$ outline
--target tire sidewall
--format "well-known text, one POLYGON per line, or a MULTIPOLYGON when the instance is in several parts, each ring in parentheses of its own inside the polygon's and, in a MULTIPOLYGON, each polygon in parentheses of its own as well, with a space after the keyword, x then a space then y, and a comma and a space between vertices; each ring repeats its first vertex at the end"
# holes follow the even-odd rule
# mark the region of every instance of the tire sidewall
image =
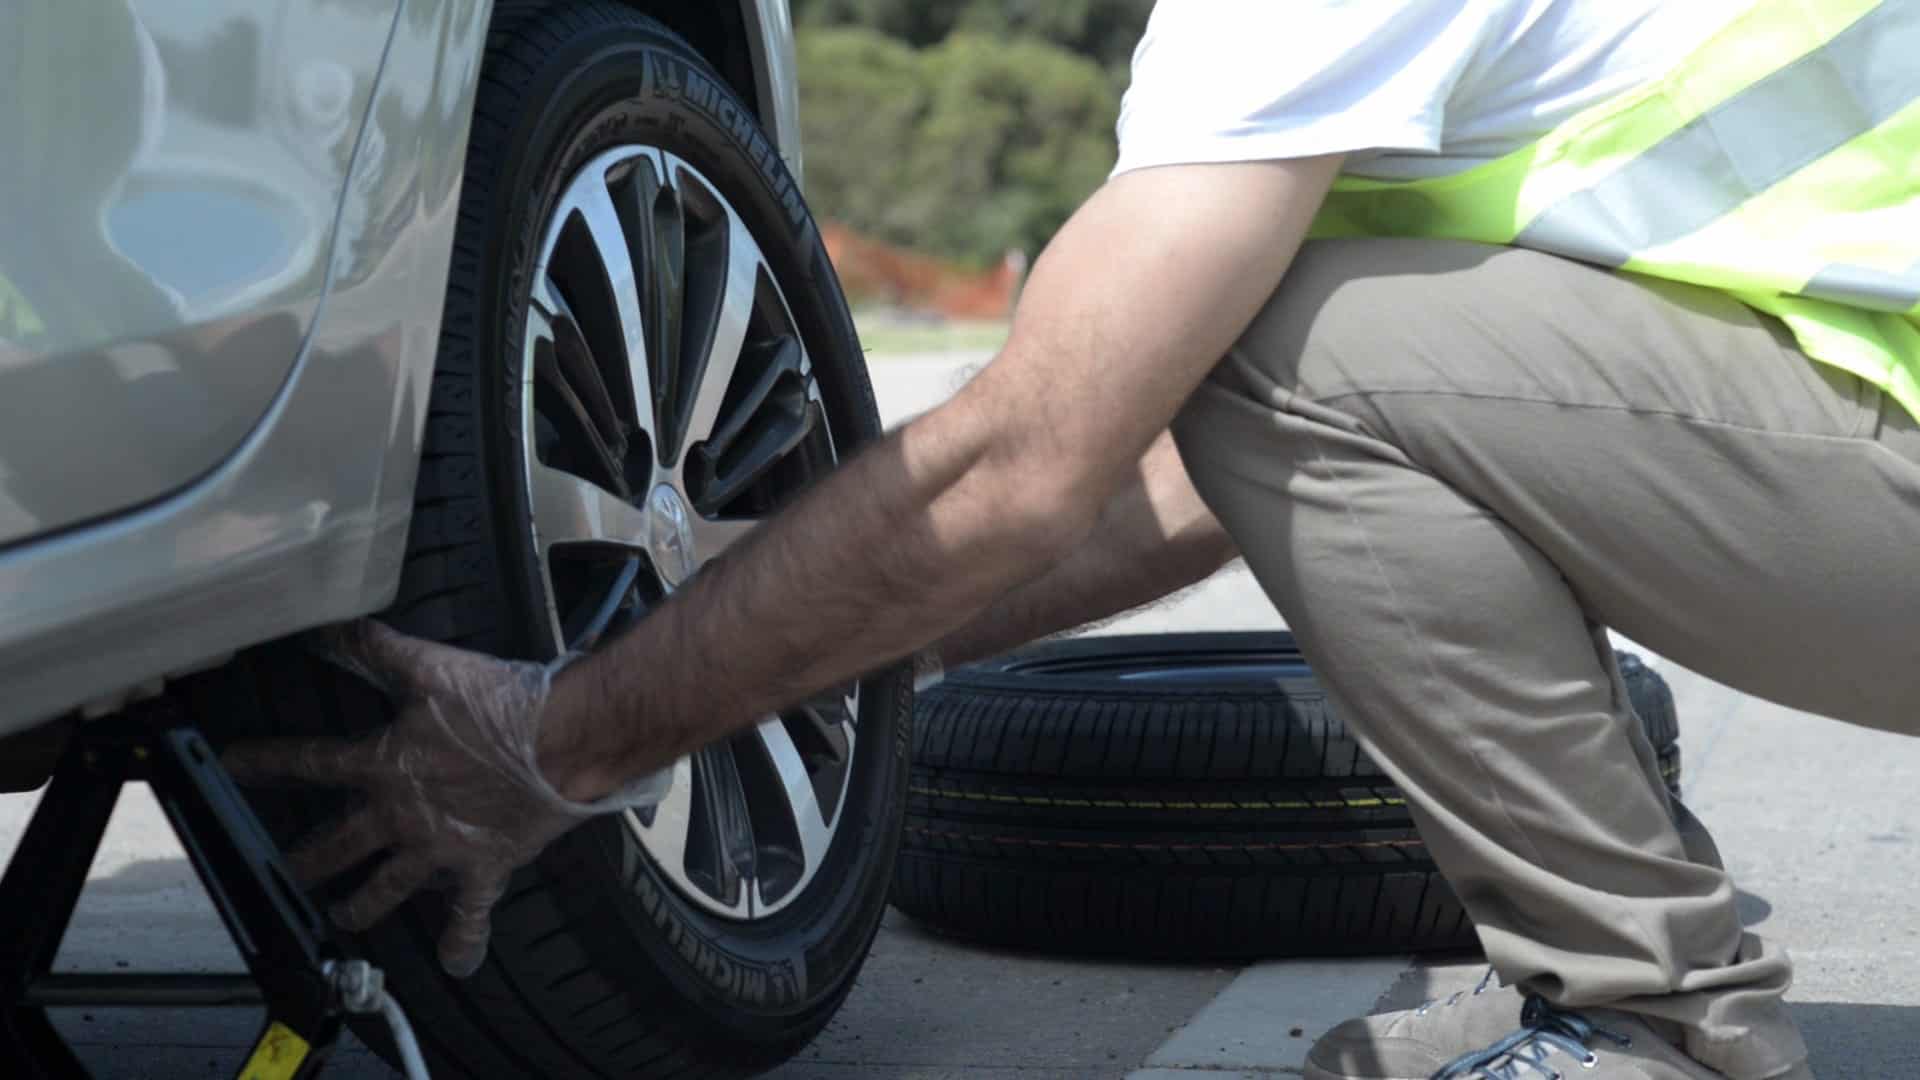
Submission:
MULTIPOLYGON (((483 272, 486 292, 482 325, 501 328, 498 338, 483 338, 482 415, 488 430, 489 496, 495 508, 496 544, 510 589, 496 600, 510 651, 526 657, 539 649, 530 614, 539 596, 533 553, 523 534, 531 510, 521 475, 520 379, 531 276, 555 202, 583 165, 607 149, 628 143, 657 147, 688 161, 730 202, 755 237, 783 290, 809 355, 840 456, 877 437, 880 427, 856 332, 816 228, 787 169, 743 105, 682 41, 636 15, 631 24, 594 27, 550 55, 511 139, 489 208, 489 221, 508 223, 490 236, 483 272)), ((770 1047, 811 1035, 844 997, 878 927, 898 842, 909 765, 911 700, 907 681, 896 672, 864 681, 854 767, 830 853, 802 896, 777 914, 751 922, 728 921, 691 904, 655 868, 632 831, 615 817, 590 823, 555 844, 535 865, 548 877, 603 879, 610 887, 564 891, 579 916, 624 929, 592 945, 609 970, 643 965, 662 974, 688 1009, 684 1020, 709 1029, 713 1037, 770 1047)))

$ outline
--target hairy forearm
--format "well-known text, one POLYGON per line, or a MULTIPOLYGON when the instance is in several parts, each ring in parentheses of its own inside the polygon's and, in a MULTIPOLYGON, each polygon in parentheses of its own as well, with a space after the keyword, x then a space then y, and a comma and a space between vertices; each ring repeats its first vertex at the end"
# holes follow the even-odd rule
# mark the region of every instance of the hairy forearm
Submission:
MULTIPOLYGON (((713 563, 632 632, 560 675, 543 710, 538 764, 564 793, 590 799, 806 696, 847 681, 953 633, 1015 587, 1045 572, 1079 546, 1190 393, 1273 293, 1338 167, 1338 156, 1290 161, 1181 166, 1135 171, 1112 180, 1081 208, 1037 260, 1005 350, 952 400, 866 451, 713 563)), ((1034 623, 1056 621, 1071 606, 1037 595, 1011 601, 1034 623)), ((1059 595, 1091 595, 1102 563, 1068 569, 1059 595)))
POLYGON ((1050 561, 1060 523, 1035 522, 1009 490, 1018 486, 998 459, 1019 455, 1003 431, 986 422, 996 410, 964 402, 923 418, 866 450, 705 569, 649 618, 597 654, 565 671, 555 684, 550 730, 542 736, 541 764, 570 795, 587 799, 746 726, 782 707, 932 643, 1050 561))
POLYGON ((1138 477, 1110 501, 1087 540, 1045 573, 1013 588, 934 646, 943 664, 952 666, 997 655, 1040 638, 1093 623, 1152 602, 1206 578, 1237 555, 1235 545, 1195 492, 1170 436, 1162 435, 1143 458, 1138 477))

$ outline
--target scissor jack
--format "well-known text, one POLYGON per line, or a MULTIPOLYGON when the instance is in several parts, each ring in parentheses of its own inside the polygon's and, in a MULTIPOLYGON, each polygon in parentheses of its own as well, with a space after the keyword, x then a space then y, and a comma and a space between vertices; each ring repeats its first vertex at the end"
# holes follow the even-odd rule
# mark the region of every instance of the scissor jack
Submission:
POLYGON ((266 1006, 262 1031, 236 1075, 239 1080, 306 1080, 321 1069, 348 1013, 384 1013, 411 1075, 425 1077, 411 1031, 384 989, 380 971, 338 949, 323 920, 283 866, 277 847, 206 741, 171 699, 161 698, 138 704, 121 717, 81 725, 63 754, 0 882, 0 1057, 8 1075, 36 1080, 67 1080, 90 1075, 48 1017, 48 1008, 266 1006), (51 969, 122 786, 137 779, 148 782, 248 969, 249 975, 146 973, 55 974, 51 969))

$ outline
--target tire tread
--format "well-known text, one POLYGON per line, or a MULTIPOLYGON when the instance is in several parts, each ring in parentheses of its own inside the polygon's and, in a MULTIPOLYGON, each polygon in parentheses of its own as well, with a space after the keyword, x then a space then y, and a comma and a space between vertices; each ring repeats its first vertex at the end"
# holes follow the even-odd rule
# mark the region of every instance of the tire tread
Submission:
MULTIPOLYGON (((1283 679, 1270 687, 1070 681, 1054 688, 1044 679, 1009 675, 1013 664, 959 670, 918 701, 905 836, 891 899, 907 915, 971 940, 1073 953, 1189 959, 1448 951, 1478 947, 1472 923, 1428 854, 1396 787, 1370 759, 1312 679, 1283 679)), ((1671 692, 1657 674, 1628 653, 1619 665, 1652 744, 1677 783, 1678 733, 1671 692)), ((1221 636, 1161 638, 1172 651, 1221 636)), ((1098 644, 1040 646, 1099 650, 1098 644)))

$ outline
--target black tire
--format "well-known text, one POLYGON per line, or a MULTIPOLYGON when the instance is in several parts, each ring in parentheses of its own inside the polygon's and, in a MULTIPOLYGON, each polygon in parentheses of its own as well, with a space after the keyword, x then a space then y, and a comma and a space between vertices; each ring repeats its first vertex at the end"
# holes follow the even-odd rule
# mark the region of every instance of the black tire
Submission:
MULTIPOLYGON (((1064 952, 1178 959, 1216 959, 1470 949, 1478 947, 1471 923, 1432 863, 1399 795, 1330 707, 1288 633, 1277 632, 1125 636, 1052 642, 952 673, 944 684, 921 695, 916 709, 913 781, 891 900, 902 912, 951 934, 983 942, 1064 952)), ((1676 793, 1679 761, 1672 696, 1663 680, 1631 655, 1621 653, 1619 666, 1676 793)))
MULTIPOLYGON (((580 1, 500 7, 493 19, 468 153, 457 236, 402 587, 385 620, 412 634, 512 657, 540 653, 526 557, 525 490, 516 477, 518 427, 508 416, 518 382, 530 255, 557 191, 582 162, 613 142, 660 146, 702 171, 748 223, 780 283, 812 362, 831 429, 843 452, 877 436, 880 425, 854 327, 816 231, 787 172, 741 104, 683 40, 619 3, 580 1)), ((421 897, 353 943, 381 968, 415 1026, 435 1077, 720 1077, 749 1075, 786 1059, 820 1031, 848 993, 881 921, 905 795, 910 688, 897 672, 862 683, 860 733, 841 819, 820 871, 789 906, 763 918, 734 921, 707 912, 674 890, 619 818, 598 819, 563 838, 520 874, 495 913, 491 952, 478 974, 464 981, 445 977, 434 960, 443 902, 421 897)), ((285 644, 260 649, 192 685, 198 715, 229 717, 226 735, 344 732, 382 721, 388 708, 362 685, 285 644)), ((255 799, 284 843, 335 811, 336 800, 281 794, 255 799)))

